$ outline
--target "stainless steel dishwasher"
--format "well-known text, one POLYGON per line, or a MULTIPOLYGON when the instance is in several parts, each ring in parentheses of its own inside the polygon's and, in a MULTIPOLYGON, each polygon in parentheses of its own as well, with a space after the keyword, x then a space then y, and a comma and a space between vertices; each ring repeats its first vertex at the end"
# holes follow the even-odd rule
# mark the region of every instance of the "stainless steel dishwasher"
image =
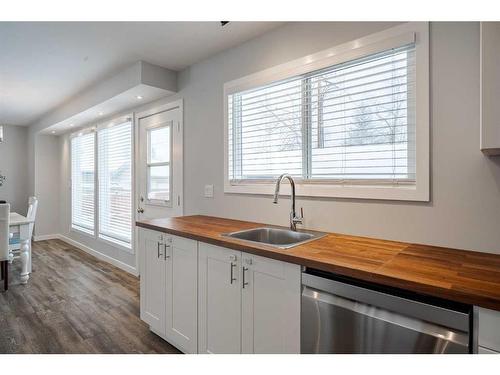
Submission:
POLYGON ((430 298, 431 302, 423 298, 408 298, 392 290, 374 287, 370 284, 352 282, 321 271, 306 270, 302 275, 301 353, 308 353, 446 353, 472 353, 473 310, 471 306, 430 298))

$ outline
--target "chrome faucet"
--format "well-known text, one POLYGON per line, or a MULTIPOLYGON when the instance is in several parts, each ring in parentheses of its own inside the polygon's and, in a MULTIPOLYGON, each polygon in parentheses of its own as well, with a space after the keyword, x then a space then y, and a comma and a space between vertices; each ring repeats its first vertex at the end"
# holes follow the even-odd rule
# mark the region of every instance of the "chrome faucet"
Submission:
POLYGON ((297 231, 296 224, 302 224, 303 220, 303 210, 301 207, 301 213, 300 217, 296 215, 295 206, 295 184, 293 179, 290 175, 285 173, 279 176, 276 182, 274 197, 273 203, 276 204, 278 203, 278 198, 280 190, 280 185, 282 180, 286 178, 288 179, 291 185, 291 201, 290 224, 290 229, 293 231, 297 231))

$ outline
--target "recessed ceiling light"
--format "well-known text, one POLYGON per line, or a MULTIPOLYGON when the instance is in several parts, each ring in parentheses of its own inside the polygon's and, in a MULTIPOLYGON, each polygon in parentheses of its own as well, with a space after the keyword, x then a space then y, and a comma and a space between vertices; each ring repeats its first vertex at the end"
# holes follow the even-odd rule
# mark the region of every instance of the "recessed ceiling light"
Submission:
POLYGON ((101 116, 105 113, 102 112, 99 112, 98 115, 101 116))
POLYGON ((143 96, 139 95, 138 96, 137 94, 136 99, 141 100, 143 99, 143 96))
POLYGON ((51 131, 52 134, 56 134, 55 133, 54 129, 53 131, 51 131))
POLYGON ((75 125, 72 123, 68 125, 71 127, 73 127, 75 125))

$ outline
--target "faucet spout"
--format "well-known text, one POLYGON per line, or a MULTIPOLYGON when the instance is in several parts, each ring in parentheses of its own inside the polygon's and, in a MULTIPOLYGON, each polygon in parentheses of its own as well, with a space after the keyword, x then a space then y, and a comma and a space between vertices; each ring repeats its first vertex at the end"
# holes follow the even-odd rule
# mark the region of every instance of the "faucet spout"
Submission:
POLYGON ((281 183, 284 179, 288 179, 290 183, 291 187, 291 201, 290 224, 290 229, 296 232, 296 225, 297 223, 301 224, 302 222, 303 216, 299 217, 297 216, 295 208, 295 183, 291 175, 285 173, 280 175, 276 181, 275 191, 274 196, 273 203, 276 204, 278 203, 280 188, 281 183))

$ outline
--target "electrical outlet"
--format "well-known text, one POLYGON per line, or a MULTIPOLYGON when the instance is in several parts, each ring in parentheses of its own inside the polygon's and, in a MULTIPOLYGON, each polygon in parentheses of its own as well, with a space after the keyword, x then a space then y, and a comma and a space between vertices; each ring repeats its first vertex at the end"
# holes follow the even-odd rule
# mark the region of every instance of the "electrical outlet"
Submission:
POLYGON ((205 185, 204 190, 204 196, 207 198, 213 198, 214 194, 214 185, 205 185))

